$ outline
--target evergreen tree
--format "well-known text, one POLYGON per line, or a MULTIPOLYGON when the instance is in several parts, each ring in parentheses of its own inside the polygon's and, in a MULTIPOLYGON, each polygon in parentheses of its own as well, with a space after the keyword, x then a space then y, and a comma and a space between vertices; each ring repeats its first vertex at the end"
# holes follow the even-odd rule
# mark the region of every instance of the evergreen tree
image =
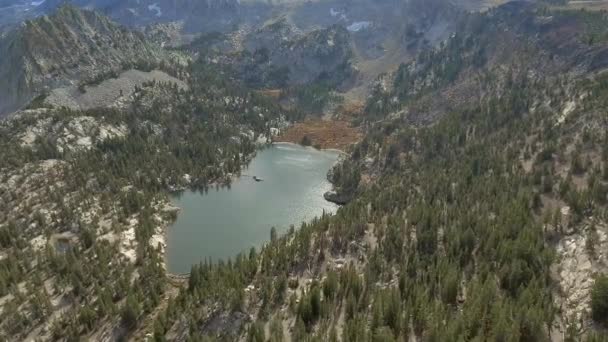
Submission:
POLYGON ((591 306, 593 319, 597 322, 605 324, 608 323, 608 276, 602 275, 595 279, 595 281, 591 291, 591 306))

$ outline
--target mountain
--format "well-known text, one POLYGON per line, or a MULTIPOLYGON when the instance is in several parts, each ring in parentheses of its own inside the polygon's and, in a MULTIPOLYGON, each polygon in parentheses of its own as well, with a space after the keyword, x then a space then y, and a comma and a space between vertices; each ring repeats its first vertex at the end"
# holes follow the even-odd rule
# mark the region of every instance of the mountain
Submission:
POLYGON ((310 111, 330 111, 336 104, 336 99, 341 98, 346 102, 359 101, 369 93, 369 87, 380 74, 394 71, 401 63, 411 60, 418 52, 436 47, 453 33, 459 18, 467 13, 450 3, 440 0, 425 1, 415 0, 404 2, 389 0, 375 1, 359 0, 349 4, 333 1, 291 4, 289 8, 278 10, 276 16, 260 25, 252 27, 244 26, 230 32, 202 34, 185 48, 210 63, 220 66, 228 66, 237 78, 254 87, 279 90, 283 89, 283 102, 310 111))
MULTIPOLYGON (((360 196, 379 196, 385 199, 371 200, 372 208, 379 208, 385 229, 391 230, 390 219, 407 221, 386 236, 406 236, 406 262, 401 270, 428 288, 434 281, 425 280, 424 275, 413 271, 425 267, 425 273, 441 272, 436 285, 443 289, 450 276, 441 270, 443 262, 455 258, 460 281, 456 305, 463 315, 446 319, 461 321, 443 325, 443 339, 459 334, 459 325, 476 326, 468 319, 484 306, 478 300, 485 295, 499 296, 501 302, 490 305, 494 314, 482 314, 487 320, 497 322, 505 312, 518 312, 512 305, 527 307, 513 316, 523 320, 505 320, 510 332, 501 331, 497 325, 495 334, 533 340, 593 340, 605 335, 605 316, 598 321, 595 280, 606 274, 606 257, 595 253, 595 248, 606 248, 607 225, 605 216, 608 200, 608 151, 604 107, 608 61, 607 18, 603 12, 571 11, 520 1, 507 4, 482 14, 469 15, 461 21, 455 34, 439 48, 421 54, 389 76, 379 79, 364 111, 370 121, 379 122, 337 173, 338 188, 344 189, 342 196, 354 196, 354 202, 360 202, 360 196), (460 249, 468 234, 475 235, 475 252, 464 252, 475 261, 463 261, 460 249), (485 262, 496 263, 486 270, 497 280, 477 278, 485 262), (434 220, 445 213, 448 224, 434 220), (509 221, 521 213, 519 224, 509 221), (403 211, 396 205, 395 201, 403 201, 403 211), (529 301, 526 296, 536 297, 539 301, 529 301), (353 183, 360 185, 353 195, 353 183), (412 195, 397 195, 410 190, 412 195), (519 211, 510 205, 521 206, 519 211)), ((396 251, 385 238, 380 255, 403 255, 398 242, 396 251)), ((427 296, 406 286, 410 304, 427 296)), ((484 333, 462 333, 465 339, 484 333)), ((428 325, 436 311, 425 318, 428 325)), ((411 317, 416 321, 420 312, 411 317)))
POLYGON ((565 1, 392 0, 237 2, 172 2, 178 13, 171 14, 171 2, 87 2, 119 17, 127 5, 151 22, 181 17, 182 22, 162 23, 141 31, 130 31, 98 13, 67 6, 50 16, 30 21, 2 38, 1 94, 7 93, 23 103, 43 92, 29 106, 0 122, 0 340, 312 341, 607 341, 608 333, 608 16, 603 11, 575 10, 565 1), (323 215, 279 235, 269 226, 269 242, 224 261, 202 261, 186 275, 169 274, 165 268, 165 232, 179 213, 170 200, 177 190, 204 191, 229 184, 267 143, 290 134, 308 146, 343 137, 349 129, 356 142, 343 144, 344 154, 328 174, 334 188, 324 196, 342 205, 334 215, 323 215), (170 46, 180 30, 198 33, 182 46, 161 49, 146 39, 170 46), (103 101, 61 105, 92 94, 106 95, 110 86, 110 106, 103 101), (188 56, 186 63, 168 66, 167 54, 188 56), (64 89, 78 93, 66 101, 64 89), (273 11, 244 12, 247 7, 273 11), (361 102, 362 106, 347 106, 349 100, 361 102))
POLYGON ((0 50, 3 57, 0 61, 0 91, 4 94, 0 106, 0 113, 6 113, 19 108, 26 104, 33 98, 57 86, 73 84, 81 80, 92 79, 98 75, 122 69, 126 65, 142 62, 153 64, 161 60, 163 53, 160 48, 145 41, 143 34, 135 31, 130 31, 96 12, 81 9, 71 6, 62 6, 54 14, 27 21, 0 39, 0 50))
POLYGON ((386 87, 385 80, 377 84, 376 93, 368 103, 367 114, 398 112, 403 108, 403 103, 412 99, 427 98, 430 113, 445 113, 451 106, 460 105, 467 101, 476 101, 488 94, 478 88, 480 74, 491 73, 497 78, 492 86, 499 89, 506 83, 504 68, 520 70, 526 67, 535 79, 542 80, 558 74, 568 79, 580 79, 600 72, 608 67, 608 47, 605 43, 608 30, 601 24, 606 20, 601 12, 567 12, 555 11, 523 0, 509 3, 482 15, 473 14, 464 18, 456 29, 453 35, 442 48, 422 53, 411 63, 402 64, 392 76, 392 86, 386 87))
MULTIPOLYGON (((362 0, 350 1, 338 0, 316 1, 216 1, 140 1, 77 0, 70 2, 75 6, 94 9, 129 27, 136 28, 160 23, 160 26, 148 28, 146 32, 157 32, 155 39, 162 39, 162 43, 170 46, 189 41, 193 35, 202 32, 219 32, 231 35, 242 31, 254 35, 257 29, 277 26, 269 25, 280 18, 296 32, 305 33, 338 26, 345 28, 348 32, 352 64, 358 71, 358 76, 346 87, 341 87, 348 98, 361 98, 367 94, 369 85, 379 74, 392 71, 401 63, 410 60, 419 49, 434 46, 447 37, 454 29, 453 24, 464 8, 482 8, 486 1, 476 1, 472 7, 469 1, 452 2, 435 0, 430 1, 410 0, 405 1, 389 0, 362 0)), ((63 1, 47 0, 40 3, 20 3, 16 8, 22 8, 25 18, 45 13, 52 13, 63 1)), ((282 61, 283 56, 277 56, 272 62, 282 61)), ((275 42, 281 42, 289 36, 281 36, 275 42)))

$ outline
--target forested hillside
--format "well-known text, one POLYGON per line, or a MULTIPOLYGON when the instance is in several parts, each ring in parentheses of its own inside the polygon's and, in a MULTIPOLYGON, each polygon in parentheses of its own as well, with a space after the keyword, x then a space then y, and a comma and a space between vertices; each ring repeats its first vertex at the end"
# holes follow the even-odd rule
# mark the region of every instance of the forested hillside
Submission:
POLYGON ((170 338, 190 336, 197 339, 221 336, 229 340, 239 337, 256 342, 268 339, 367 341, 415 340, 434 341, 467 340, 526 341, 559 340, 605 340, 607 216, 608 166, 605 101, 605 42, 588 39, 598 20, 606 23, 605 14, 555 11, 548 7, 515 2, 484 14, 473 14, 462 20, 460 31, 438 49, 420 54, 412 63, 403 65, 396 74, 381 78, 360 121, 370 127, 364 140, 352 150, 351 158, 334 170, 337 189, 348 192, 352 200, 333 217, 324 217, 281 238, 273 238, 261 253, 238 258, 235 263, 216 266, 204 264, 193 268, 187 291, 182 292, 176 308, 157 320, 155 333, 170 338), (175 327, 199 327, 180 336, 175 327), (243 312, 254 316, 250 324, 244 323, 243 312), (224 310, 208 309, 218 302, 224 304, 224 310), (192 307, 190 297, 206 305, 192 307), (241 334, 234 333, 237 322, 243 329, 241 334), (252 273, 252 258, 260 267, 252 273), (193 314, 178 315, 183 309, 193 314))
POLYGON ((0 293, 3 308, 0 329, 2 338, 16 340, 39 338, 46 339, 87 337, 95 340, 127 335, 160 304, 167 287, 163 258, 163 230, 175 217, 177 210, 170 205, 168 192, 191 187, 205 192, 209 187, 227 185, 240 169, 286 120, 293 120, 298 114, 284 111, 267 99, 229 82, 201 67, 194 65, 188 71, 190 78, 186 89, 167 83, 148 82, 137 88, 124 109, 93 109, 85 111, 40 108, 23 111, 4 121, 0 127, 1 160, 0 175, 0 233, 1 239, 0 293))
MULTIPOLYGON (((357 73, 352 64, 352 38, 341 25, 302 33, 280 20, 259 28, 241 41, 228 41, 239 35, 206 34, 171 53, 192 55, 193 61, 172 68, 176 82, 145 82, 121 97, 120 106, 82 110, 54 107, 40 99, 0 123, 0 340, 300 341, 607 341, 608 333, 608 15, 604 12, 569 10, 549 4, 517 1, 480 13, 456 13, 453 34, 436 46, 420 37, 413 60, 378 78, 362 109, 347 114, 364 134, 329 175, 344 205, 335 213, 292 228, 282 237, 269 227, 269 243, 228 260, 195 264, 188 275, 170 275, 164 268, 164 231, 178 214, 168 198, 173 191, 187 189, 204 191, 229 184, 254 155, 292 122, 301 121, 325 106, 324 99, 357 73), (285 98, 299 98, 303 101, 286 103, 285 98)), ((419 26, 404 28, 403 35, 427 36, 419 26)), ((435 22, 428 12, 419 21, 435 22)))

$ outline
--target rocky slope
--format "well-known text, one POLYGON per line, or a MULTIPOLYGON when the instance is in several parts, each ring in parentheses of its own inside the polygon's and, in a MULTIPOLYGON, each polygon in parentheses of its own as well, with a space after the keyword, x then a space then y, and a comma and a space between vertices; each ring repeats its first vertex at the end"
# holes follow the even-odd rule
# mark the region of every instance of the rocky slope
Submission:
MULTIPOLYGON (((0 300, 0 338, 12 340, 42 339, 140 340, 349 341, 578 341, 604 341, 608 314, 597 310, 592 299, 599 279, 606 275, 608 234, 608 132, 605 110, 608 106, 607 18, 602 14, 566 11, 522 1, 478 14, 459 13, 447 29, 444 20, 450 8, 439 1, 412 1, 403 39, 392 42, 412 54, 392 73, 379 77, 363 111, 355 118, 365 135, 330 175, 346 204, 333 216, 324 216, 278 237, 273 233, 267 246, 236 256, 232 261, 194 265, 188 278, 167 277, 162 267, 162 229, 174 214, 167 205, 167 192, 187 187, 205 189, 212 182, 226 182, 285 121, 300 117, 278 105, 272 92, 251 91, 240 73, 223 66, 255 65, 262 72, 281 65, 301 83, 314 83, 335 71, 352 47, 352 38, 375 26, 358 21, 319 30, 301 30, 288 20, 225 36, 212 36, 196 49, 201 59, 188 66, 184 84, 151 82, 133 88, 115 108, 94 110, 40 109, 25 111, 0 124, 0 300), (326 57, 331 59, 324 73, 315 73, 326 57), (288 66, 284 59, 298 61, 288 66)), ((336 8, 327 15, 340 18, 344 8, 336 8)))
MULTIPOLYGON (((357 100, 367 95, 369 85, 379 74, 392 71, 401 63, 409 60, 421 49, 435 46, 452 32, 454 23, 464 9, 476 8, 494 4, 486 1, 466 1, 452 2, 440 0, 427 1, 415 0, 402 1, 390 0, 375 1, 363 0, 352 1, 336 0, 314 1, 275 1, 271 3, 260 1, 210 1, 206 2, 190 1, 176 3, 172 1, 134 1, 80 0, 72 2, 78 6, 97 9, 121 23, 134 27, 151 24, 161 24, 145 30, 152 39, 163 44, 173 45, 190 41, 193 35, 201 32, 220 32, 229 33, 241 43, 246 44, 244 36, 248 35, 250 41, 256 41, 254 37, 259 30, 267 32, 269 27, 276 27, 276 22, 285 21, 291 32, 280 32, 274 41, 266 41, 265 45, 273 52, 278 43, 295 39, 294 34, 311 32, 334 27, 342 27, 346 30, 352 57, 352 63, 358 70, 358 78, 342 89, 347 92, 347 99, 357 100)), ((275 70, 253 70, 252 73, 263 73, 262 78, 282 76, 281 65, 292 66, 285 60, 295 56, 284 51, 275 55, 271 63, 277 63, 275 70)), ((60 2, 49 0, 36 7, 37 13, 50 13, 60 2)), ((302 79, 310 70, 309 66, 295 72, 294 79, 302 79)), ((246 49, 253 52, 259 48, 251 42, 246 49)), ((324 63, 315 63, 317 67, 324 67, 324 63)))
POLYGON ((0 338, 7 341, 30 340, 50 340, 81 337, 92 340, 113 340, 131 337, 136 325, 125 324, 121 312, 134 302, 135 317, 125 312, 127 316, 137 319, 146 307, 146 315, 161 311, 176 294, 182 281, 168 282, 163 266, 164 230, 178 211, 170 206, 168 193, 185 188, 206 189, 212 185, 229 184, 234 174, 250 160, 258 144, 264 144, 286 119, 286 112, 266 100, 235 86, 228 87, 214 79, 197 77, 187 86, 173 82, 147 81, 124 95, 120 107, 83 110, 42 108, 20 111, 0 122, 1 163, 0 170, 0 338))
POLYGON ((137 87, 145 83, 155 82, 169 84, 175 84, 181 89, 186 89, 187 85, 184 82, 161 71, 155 70, 148 72, 131 69, 118 74, 117 77, 105 80, 95 85, 88 85, 61 87, 51 90, 45 98, 38 99, 38 103, 31 106, 53 107, 57 108, 62 107, 66 107, 74 109, 84 109, 117 107, 123 107, 128 104, 131 96, 137 89, 137 87))
POLYGON ((242 69, 244 79, 256 79, 260 73, 279 73, 279 75, 267 75, 276 78, 273 82, 283 83, 283 86, 311 83, 321 78, 325 78, 333 84, 339 84, 350 77, 354 71, 351 66, 352 50, 348 33, 344 28, 338 26, 312 32, 302 35, 296 35, 289 38, 291 34, 283 31, 288 29, 279 22, 269 28, 263 28, 254 33, 255 37, 248 37, 246 41, 249 49, 253 54, 252 64, 256 67, 246 66, 242 69), (264 71, 269 67, 273 67, 273 71, 264 71), (280 75, 282 69, 286 71, 285 75, 280 75))
POLYGON ((56 87, 74 84, 81 80, 92 79, 105 73, 114 72, 128 65, 135 65, 142 62, 153 65, 163 58, 163 52, 157 47, 146 42, 142 34, 127 30, 95 12, 81 10, 71 6, 63 6, 54 14, 26 22, 17 29, 8 34, 0 40, 0 50, 3 57, 0 61, 0 90, 3 94, 0 104, 0 114, 5 114, 25 105, 34 97, 56 87))

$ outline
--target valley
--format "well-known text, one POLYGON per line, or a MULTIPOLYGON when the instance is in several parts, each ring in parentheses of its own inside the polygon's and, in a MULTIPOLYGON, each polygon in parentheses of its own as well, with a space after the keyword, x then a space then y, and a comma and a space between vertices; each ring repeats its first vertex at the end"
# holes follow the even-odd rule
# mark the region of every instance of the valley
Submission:
POLYGON ((10 1, 0 7, 0 173, 0 339, 10 341, 513 341, 606 341, 608 333, 608 17, 601 2, 560 1, 334 0, 302 1, 75 1, 70 5, 49 0, 38 3, 10 1))

